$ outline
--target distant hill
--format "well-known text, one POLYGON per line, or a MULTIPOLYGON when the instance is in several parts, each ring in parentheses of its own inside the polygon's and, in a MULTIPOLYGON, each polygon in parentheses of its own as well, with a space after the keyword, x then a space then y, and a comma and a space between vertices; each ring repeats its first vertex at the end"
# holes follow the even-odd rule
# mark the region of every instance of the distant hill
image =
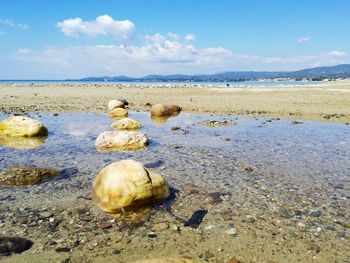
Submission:
POLYGON ((99 77, 90 77, 79 79, 77 81, 104 81, 137 82, 171 82, 175 81, 192 82, 222 82, 241 81, 265 79, 289 78, 294 79, 305 79, 320 80, 328 78, 350 78, 350 64, 345 64, 333 66, 312 68, 295 71, 277 71, 273 72, 265 71, 237 71, 208 75, 150 75, 138 78, 123 76, 107 77, 109 76, 99 77))

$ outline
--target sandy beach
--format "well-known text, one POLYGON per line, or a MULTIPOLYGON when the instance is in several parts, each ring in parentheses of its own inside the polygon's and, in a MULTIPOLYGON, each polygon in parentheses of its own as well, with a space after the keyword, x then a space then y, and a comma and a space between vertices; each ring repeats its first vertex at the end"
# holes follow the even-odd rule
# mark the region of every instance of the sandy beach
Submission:
POLYGON ((1 100, 0 111, 5 112, 38 112, 42 111, 49 112, 93 112, 100 113, 106 111, 106 104, 110 99, 119 98, 124 98, 131 102, 130 109, 148 110, 148 105, 153 105, 159 103, 178 104, 187 112, 193 112, 226 115, 243 115, 315 120, 341 122, 345 123, 350 122, 350 81, 337 81, 317 84, 296 86, 256 86, 249 87, 218 85, 183 85, 161 84, 154 85, 140 84, 71 84, 67 83, 59 84, 47 84, 43 83, 27 84, 8 84, 4 83, 0 84, 0 96, 1 100))
POLYGON ((18 186, 0 184, 0 234, 6 237, 25 237, 33 242, 32 247, 22 253, 0 256, 2 262, 112 262, 130 263, 142 259, 162 257, 183 257, 199 262, 225 263, 274 262, 346 262, 349 257, 349 164, 349 126, 344 124, 350 122, 350 81, 341 81, 303 86, 256 86, 248 87, 209 85, 176 86, 169 84, 160 85, 124 84, 4 84, 0 85, 0 120, 15 114, 26 115, 41 122, 48 128, 48 137, 17 140, 10 138, 0 139, 0 174, 8 168, 22 166, 45 167, 59 171, 59 176, 34 185, 18 186), (164 177, 171 189, 171 197, 162 203, 156 205, 138 221, 130 221, 101 211, 91 198, 92 183, 101 169, 113 162, 124 159, 137 160, 164 177), (129 103, 129 117, 142 123, 141 131, 150 136, 150 143, 145 149, 134 151, 98 151, 95 146, 96 136, 111 129, 114 120, 108 117, 107 102, 116 98, 126 98, 129 103), (158 103, 178 104, 185 110, 180 114, 160 122, 150 117, 150 106, 158 103), (192 225, 187 223, 198 212, 204 216, 192 225))

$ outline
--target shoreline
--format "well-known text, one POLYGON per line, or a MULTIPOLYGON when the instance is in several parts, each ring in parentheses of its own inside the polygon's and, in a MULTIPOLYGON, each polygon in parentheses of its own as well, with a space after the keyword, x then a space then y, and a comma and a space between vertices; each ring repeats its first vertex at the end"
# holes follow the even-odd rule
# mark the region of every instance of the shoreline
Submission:
POLYGON ((182 107, 185 113, 200 113, 220 115, 245 115, 255 117, 271 117, 287 119, 298 119, 350 123, 350 81, 337 81, 310 85, 290 86, 250 86, 244 87, 240 86, 212 85, 186 85, 182 86, 165 84, 166 85, 122 84, 108 84, 36 83, 32 84, 26 83, 0 83, 0 97, 2 102, 0 106, 0 113, 42 112, 63 113, 86 112, 101 113, 107 111, 106 106, 109 100, 117 98, 125 98, 130 102, 129 109, 135 110, 149 111, 150 107, 145 105, 153 105, 159 103, 176 104, 182 107))

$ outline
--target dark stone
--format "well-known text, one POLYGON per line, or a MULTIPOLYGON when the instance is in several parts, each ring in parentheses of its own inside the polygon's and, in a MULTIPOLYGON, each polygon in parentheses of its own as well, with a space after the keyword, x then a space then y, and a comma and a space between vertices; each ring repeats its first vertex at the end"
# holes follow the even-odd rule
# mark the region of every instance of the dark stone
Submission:
POLYGON ((184 225, 186 227, 191 227, 195 229, 200 225, 203 219, 208 212, 208 210, 197 210, 192 214, 191 218, 186 221, 184 225))
POLYGON ((14 237, 0 237, 0 255, 4 255, 7 256, 16 253, 21 253, 31 248, 33 244, 33 242, 29 240, 24 238, 14 237))
POLYGON ((70 248, 66 247, 58 247, 60 248, 56 248, 55 251, 59 253, 64 252, 70 252, 70 248))

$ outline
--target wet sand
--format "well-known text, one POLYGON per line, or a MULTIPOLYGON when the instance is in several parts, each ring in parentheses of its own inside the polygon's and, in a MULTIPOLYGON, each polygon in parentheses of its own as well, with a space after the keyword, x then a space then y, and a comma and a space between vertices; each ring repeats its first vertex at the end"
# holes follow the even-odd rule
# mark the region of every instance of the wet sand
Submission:
POLYGON ((47 140, 32 143, 0 141, 0 170, 16 165, 30 165, 54 168, 65 171, 61 176, 38 185, 20 187, 0 186, 0 235, 29 238, 34 244, 32 248, 20 254, 0 258, 1 262, 132 262, 139 259, 172 256, 188 257, 201 262, 347 262, 350 257, 349 164, 350 127, 342 123, 349 122, 349 82, 312 85, 311 91, 305 91, 305 87, 253 87, 247 88, 222 86, 190 87, 149 87, 138 85, 75 85, 42 84, 33 86, 25 84, 0 84, 1 119, 14 113, 24 113, 43 122, 50 129, 47 140), (172 189, 172 199, 153 208, 143 221, 136 223, 115 220, 113 216, 102 212, 91 202, 91 184, 98 171, 112 162, 129 158, 138 160, 165 177, 172 189), (152 121, 147 112, 130 112, 131 117, 141 122, 145 126, 140 130, 150 135, 151 143, 147 149, 134 152, 118 152, 102 153, 95 150, 94 141, 99 133, 110 128, 112 121, 106 115, 108 99, 124 97, 130 102, 130 109, 149 110, 145 103, 176 103, 192 114, 183 113, 162 123, 152 121), (207 214, 197 228, 186 227, 185 223, 196 210, 206 210, 207 214), (215 127, 203 125, 224 121, 226 125, 215 127), (294 119, 303 119, 304 122, 293 123, 294 119), (241 114, 255 117, 234 117, 241 114), (207 112, 215 115, 192 113, 207 112))
POLYGON ((152 85, 140 84, 66 84, 17 84, 0 84, 0 112, 105 112, 108 100, 120 97, 124 98, 131 102, 131 109, 149 110, 146 105, 161 103, 173 103, 182 106, 186 112, 194 112, 227 115, 243 115, 306 119, 347 123, 350 122, 350 81, 344 81, 328 82, 316 84, 282 87, 277 85, 272 87, 262 86, 247 87, 219 85, 183 85, 161 84, 152 85))
POLYGON ((170 256, 179 256, 191 258, 200 262, 228 262, 233 258, 243 263, 257 262, 345 262, 350 256, 349 249, 349 166, 348 162, 350 137, 349 126, 338 123, 329 123, 308 121, 295 125, 291 121, 266 118, 257 119, 188 114, 181 113, 178 117, 168 119, 163 125, 151 120, 148 113, 131 112, 130 117, 139 121, 145 126, 140 130, 150 135, 151 143, 147 149, 134 152, 116 152, 102 153, 95 150, 94 141, 98 134, 108 128, 113 121, 104 114, 61 114, 54 116, 49 113, 30 114, 31 117, 40 119, 49 128, 49 136, 40 148, 21 150, 0 146, 0 161, 1 169, 15 165, 34 165, 40 167, 51 167, 65 171, 61 177, 37 185, 20 187, 0 186, 0 215, 1 235, 25 237, 34 242, 33 248, 20 254, 0 258, 4 262, 132 262, 137 259, 170 256), (165 177, 172 189, 173 197, 163 204, 156 206, 144 221, 136 223, 118 221, 111 215, 102 212, 91 202, 91 184, 100 169, 114 161, 127 158, 138 160, 165 177), (186 227, 184 224, 196 210, 208 210, 198 228, 186 227), (225 121, 234 124, 216 127, 202 125, 206 120, 225 121), (176 126, 181 129, 172 130, 176 126))

